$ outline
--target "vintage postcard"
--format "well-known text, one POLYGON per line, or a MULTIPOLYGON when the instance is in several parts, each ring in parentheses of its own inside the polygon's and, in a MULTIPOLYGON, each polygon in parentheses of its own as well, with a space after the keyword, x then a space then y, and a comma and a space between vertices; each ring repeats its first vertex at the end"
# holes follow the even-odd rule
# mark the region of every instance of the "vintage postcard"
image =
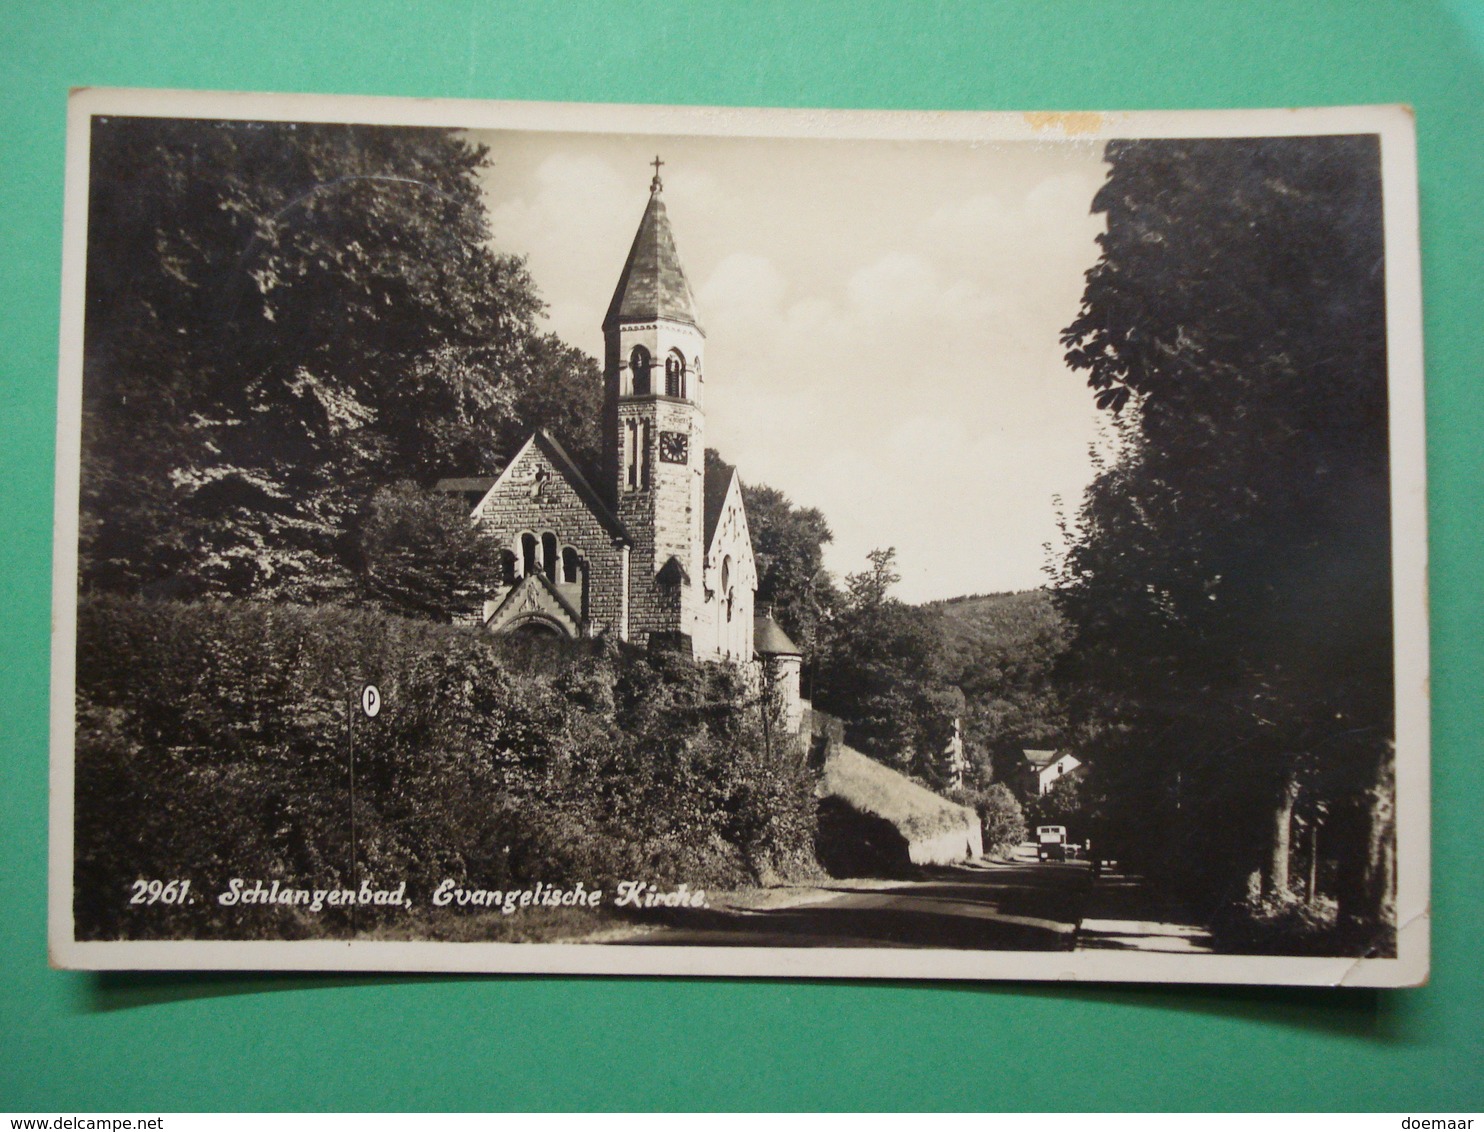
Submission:
POLYGON ((81 90, 70 105, 56 511, 50 912, 51 962, 82 969, 220 968, 1411 985, 1428 971, 1428 729, 1421 319, 1413 120, 1405 107, 1111 114, 856 113, 81 90))

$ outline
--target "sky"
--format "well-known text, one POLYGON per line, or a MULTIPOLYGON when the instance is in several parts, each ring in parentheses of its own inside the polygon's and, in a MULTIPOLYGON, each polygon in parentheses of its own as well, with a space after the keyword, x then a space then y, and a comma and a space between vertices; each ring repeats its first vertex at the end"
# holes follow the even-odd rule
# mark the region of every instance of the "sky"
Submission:
POLYGON ((1057 140, 993 143, 644 136, 488 131, 472 134, 492 151, 484 181, 496 249, 525 256, 547 306, 546 326, 570 344, 602 358, 601 322, 645 206, 655 153, 663 158, 664 200, 706 335, 706 443, 738 467, 744 482, 769 485, 824 513, 834 534, 825 563, 838 576, 865 568, 870 549, 896 547, 902 599, 917 602, 960 595, 1032 588, 1045 583, 1046 544, 1058 544, 1057 503, 1073 512, 1089 477, 1101 426, 1083 377, 1066 368, 1057 336, 1077 314, 1085 270, 1096 261, 1103 222, 1089 206, 1106 173, 1099 142, 1057 140))

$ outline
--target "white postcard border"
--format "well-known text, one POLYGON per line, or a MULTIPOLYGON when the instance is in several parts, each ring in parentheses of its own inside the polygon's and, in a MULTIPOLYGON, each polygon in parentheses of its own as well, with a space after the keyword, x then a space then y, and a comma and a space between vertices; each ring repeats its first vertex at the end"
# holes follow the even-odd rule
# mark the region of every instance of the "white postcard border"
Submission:
POLYGON ((1428 978, 1430 918, 1430 720, 1423 361, 1415 124, 1409 107, 1040 113, 819 110, 515 102, 82 88, 69 102, 65 192, 54 535, 49 858, 49 956, 54 967, 98 970, 191 969, 448 972, 842 978, 999 979, 1386 986, 1419 985, 1428 978), (617 945, 343 941, 75 941, 72 909, 73 767, 83 324, 87 240, 89 119, 103 114, 629 134, 984 141, 1378 134, 1381 138, 1388 337, 1397 731, 1397 958, 1371 959, 1093 952, 1031 952, 829 948, 645 947, 617 945))

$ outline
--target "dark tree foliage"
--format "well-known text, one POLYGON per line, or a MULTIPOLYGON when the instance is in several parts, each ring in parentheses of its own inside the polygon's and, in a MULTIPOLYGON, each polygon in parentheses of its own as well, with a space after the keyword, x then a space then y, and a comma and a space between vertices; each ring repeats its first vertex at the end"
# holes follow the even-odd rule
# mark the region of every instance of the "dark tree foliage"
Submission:
MULTIPOLYGON (((820 510, 796 506, 784 493, 765 485, 743 486, 743 492, 759 578, 757 605, 770 610, 804 654, 803 690, 819 707, 843 719, 849 740, 862 750, 940 790, 947 787, 951 776, 945 753, 957 723, 965 717, 965 696, 956 682, 979 658, 972 646, 961 645, 939 608, 909 606, 889 594, 897 580, 894 549, 872 551, 869 569, 847 577, 843 593, 823 566, 823 549, 833 536, 820 510)), ((707 468, 725 465, 716 450, 706 449, 707 468)))
POLYGON ((1091 799, 1085 781, 1080 775, 1060 777, 1045 793, 1030 800, 1025 813, 1028 826, 1032 828, 1042 825, 1061 825, 1066 827, 1069 841, 1081 842, 1091 835, 1092 813, 1091 799))
POLYGON ((768 608, 800 646, 809 651, 817 633, 819 622, 835 598, 833 582, 823 565, 823 547, 834 538, 820 510, 795 506, 783 492, 764 485, 753 487, 744 484, 743 492, 759 575, 758 604, 768 608))
POLYGON ((1048 593, 1040 591, 978 595, 936 603, 931 607, 942 612, 958 684, 967 702, 962 734, 976 779, 1011 783, 1023 765, 1024 748, 1055 748, 1086 738, 1073 732, 1055 670, 1066 645, 1068 633, 1048 593))
POLYGON ((947 792, 951 799, 974 808, 980 819, 984 852, 991 854, 1007 854, 1025 838, 1027 833, 1026 816, 1018 799, 1004 783, 996 782, 985 786, 974 786, 947 792))
POLYGON ((478 611, 487 592, 494 552, 483 529, 470 522, 469 509, 462 499, 431 493, 410 481, 403 481, 375 492, 367 505, 360 530, 360 572, 370 600, 386 610, 447 621, 478 611))
MULTIPOLYGON (((804 652, 807 664, 812 656, 821 620, 828 616, 838 596, 832 578, 823 566, 824 546, 834 539, 825 517, 817 508, 796 506, 785 493, 766 485, 750 485, 744 481, 742 489, 758 575, 757 606, 760 611, 767 608, 804 652)), ((706 449, 707 470, 726 465, 716 450, 706 449)))
MULTIPOLYGON (((500 889, 544 883, 609 889, 623 878, 720 888, 813 872, 813 785, 795 758, 768 749, 734 668, 574 641, 539 670, 484 631, 337 607, 218 601, 187 603, 99 595, 80 603, 75 910, 80 938, 291 938, 342 934, 348 926, 343 908, 310 915, 273 907, 223 907, 210 897, 235 877, 277 879, 316 889, 347 886, 355 875, 381 886, 405 881, 422 919, 394 912, 384 926, 417 933, 444 930, 427 897, 446 878, 466 887, 500 889), (356 871, 351 865, 346 719, 356 690, 369 679, 382 688, 383 709, 373 721, 356 717, 356 871), (129 906, 128 888, 139 877, 192 877, 204 899, 176 908, 129 906)), ((383 910, 365 908, 359 926, 370 927, 383 910)))
POLYGON ((550 423, 586 458, 596 451, 597 364, 536 330, 540 301, 522 260, 493 253, 478 177, 486 153, 451 130, 332 125, 107 118, 93 124, 84 374, 82 578, 85 588, 164 593, 210 593, 306 600, 356 597, 355 523, 374 488, 405 477, 424 483, 440 475, 491 473, 529 428, 550 423))
POLYGON ((1088 274, 1082 309, 1064 336, 1069 363, 1085 371, 1100 406, 1119 414, 1121 451, 1095 478, 1073 527, 1074 544, 1055 581, 1055 598, 1072 634, 1065 673, 1082 717, 1107 726, 1093 759, 1110 801, 1111 832, 1149 867, 1183 874, 1199 892, 1238 894, 1255 871, 1274 896, 1288 893, 1287 835, 1294 808, 1329 806, 1351 818, 1332 821, 1332 852, 1355 877, 1339 883, 1342 913, 1376 924, 1386 918, 1386 864, 1366 852, 1377 782, 1389 760, 1393 725, 1383 249, 1378 141, 1373 137, 1110 142, 1108 180, 1092 206, 1108 217, 1100 261, 1088 274))
POLYGON ((940 611, 906 604, 889 594, 899 577, 895 571, 895 549, 871 551, 869 570, 847 576, 842 601, 820 643, 815 703, 845 720, 847 739, 865 752, 942 790, 950 778, 944 752, 964 711, 964 694, 952 681, 956 674, 940 611))

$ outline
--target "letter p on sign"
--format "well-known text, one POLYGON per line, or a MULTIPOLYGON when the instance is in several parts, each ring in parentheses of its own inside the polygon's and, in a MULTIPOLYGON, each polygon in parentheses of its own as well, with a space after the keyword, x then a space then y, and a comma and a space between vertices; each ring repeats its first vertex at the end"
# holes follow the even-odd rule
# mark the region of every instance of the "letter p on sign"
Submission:
POLYGON ((361 695, 361 706, 364 713, 368 718, 374 718, 379 712, 381 708, 381 695, 378 688, 373 684, 366 684, 361 695))

